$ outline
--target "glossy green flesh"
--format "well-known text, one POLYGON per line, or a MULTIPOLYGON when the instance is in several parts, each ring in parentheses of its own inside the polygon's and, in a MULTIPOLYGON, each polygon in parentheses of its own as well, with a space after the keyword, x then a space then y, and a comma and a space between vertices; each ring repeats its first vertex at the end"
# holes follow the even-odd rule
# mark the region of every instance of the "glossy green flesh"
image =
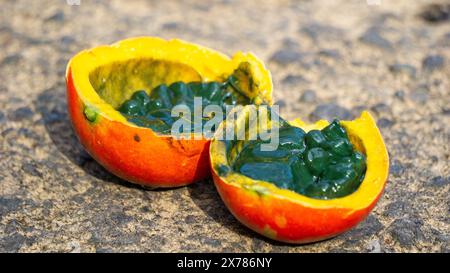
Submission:
MULTIPOLYGON (((202 107, 209 105, 218 105, 222 107, 224 114, 226 105, 245 105, 250 103, 250 99, 243 95, 235 84, 236 79, 231 75, 224 83, 214 82, 189 82, 191 83, 176 82, 168 86, 164 84, 158 86, 151 91, 149 96, 145 90, 137 91, 127 100, 117 109, 131 122, 142 127, 147 127, 157 132, 164 134, 170 134, 173 123, 180 118, 186 118, 194 122, 194 97, 202 97, 202 107), (192 117, 172 117, 171 112, 172 108, 177 105, 184 105, 188 106, 191 112, 192 117)), ((211 118, 202 118, 202 126, 211 118)), ((196 124, 192 124, 191 129, 193 131, 196 124)))
POLYGON ((280 142, 278 149, 274 151, 261 151, 262 140, 249 141, 243 148, 232 164, 234 170, 253 179, 270 182, 283 189, 288 189, 309 197, 320 199, 331 199, 345 196, 354 192, 360 185, 364 177, 366 165, 364 156, 353 148, 343 127, 336 120, 322 130, 313 130, 306 133, 301 129, 283 122, 279 130, 280 142))

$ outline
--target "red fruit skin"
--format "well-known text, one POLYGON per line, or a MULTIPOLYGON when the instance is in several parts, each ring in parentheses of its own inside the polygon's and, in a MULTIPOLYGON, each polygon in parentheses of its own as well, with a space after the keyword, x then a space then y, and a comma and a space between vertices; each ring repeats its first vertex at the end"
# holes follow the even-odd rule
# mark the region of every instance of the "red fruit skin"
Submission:
POLYGON ((242 223, 249 228, 262 235, 278 241, 295 244, 300 244, 314 242, 324 240, 333 237, 350 229, 356 225, 366 217, 375 205, 381 194, 381 191, 370 205, 364 208, 356 210, 333 208, 325 208, 321 209, 307 206, 284 199, 267 196, 262 196, 241 187, 237 187, 233 185, 225 183, 216 173, 212 168, 214 183, 223 201, 234 216, 242 223))

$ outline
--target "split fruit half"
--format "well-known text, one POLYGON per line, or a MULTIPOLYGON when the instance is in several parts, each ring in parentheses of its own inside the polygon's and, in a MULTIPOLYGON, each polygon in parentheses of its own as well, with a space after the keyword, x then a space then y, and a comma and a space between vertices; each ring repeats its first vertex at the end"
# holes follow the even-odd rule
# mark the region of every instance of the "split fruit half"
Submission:
POLYGON ((170 108, 180 103, 190 104, 194 96, 200 96, 204 104, 215 103, 222 105, 231 104, 272 104, 272 82, 270 74, 261 61, 251 53, 237 52, 232 58, 208 48, 178 40, 164 40, 159 38, 143 37, 124 40, 109 46, 101 46, 80 52, 69 61, 66 74, 67 96, 69 113, 75 131, 80 141, 91 156, 112 173, 128 181, 150 187, 175 187, 189 184, 210 177, 209 158, 209 147, 210 139, 203 137, 184 139, 172 137, 168 130, 174 121, 170 116, 170 108))
MULTIPOLYGON (((262 142, 257 140, 225 140, 213 138, 210 148, 210 157, 214 183, 224 203, 235 217, 246 226, 259 233, 274 240, 291 243, 307 243, 331 238, 353 227, 368 215, 381 195, 388 177, 389 161, 387 151, 380 133, 372 116, 364 111, 360 117, 352 121, 335 121, 330 124, 326 121, 322 120, 314 124, 307 124, 298 119, 288 123, 282 120, 271 125, 279 128, 279 144, 277 149, 272 151, 261 151, 262 142)), ((241 119, 236 119, 234 127, 239 128, 245 124, 245 110, 241 119)), ((225 121, 220 126, 227 126, 225 121)))

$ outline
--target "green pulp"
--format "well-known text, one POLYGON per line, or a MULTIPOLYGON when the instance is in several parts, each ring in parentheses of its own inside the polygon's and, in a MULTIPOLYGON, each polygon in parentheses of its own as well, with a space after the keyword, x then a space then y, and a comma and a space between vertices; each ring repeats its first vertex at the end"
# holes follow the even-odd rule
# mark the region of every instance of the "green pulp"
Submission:
POLYGON ((306 133, 301 129, 290 125, 284 121, 279 128, 279 147, 273 151, 262 151, 261 146, 264 142, 260 140, 248 141, 236 157, 232 165, 233 170, 253 179, 270 182, 281 188, 291 190, 306 196, 318 199, 329 199, 341 197, 351 194, 360 186, 365 174, 366 164, 364 155, 354 149, 344 128, 340 125, 339 121, 335 120, 322 130, 313 130, 306 133))
MULTIPOLYGON (((139 126, 150 128, 155 131, 164 134, 170 133, 173 123, 180 118, 184 118, 194 122, 194 97, 201 97, 203 107, 210 105, 217 105, 222 107, 224 114, 226 105, 247 105, 252 101, 245 96, 239 88, 236 78, 232 75, 224 83, 216 82, 191 82, 187 83, 181 82, 176 82, 169 85, 162 84, 153 89, 149 94, 144 90, 137 91, 127 100, 123 102, 117 110, 123 114, 129 121, 139 126), (191 117, 172 117, 171 112, 172 108, 177 105, 185 105, 190 109, 191 117)), ((202 125, 211 118, 206 117, 202 117, 202 125)), ((191 130, 193 131, 195 126, 192 122, 191 130)))

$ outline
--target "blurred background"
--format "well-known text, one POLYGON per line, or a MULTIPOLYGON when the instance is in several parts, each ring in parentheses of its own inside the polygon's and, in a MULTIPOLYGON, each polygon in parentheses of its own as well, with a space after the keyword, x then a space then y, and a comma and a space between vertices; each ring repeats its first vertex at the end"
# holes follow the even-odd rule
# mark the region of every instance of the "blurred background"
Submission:
POLYGON ((149 251, 197 251, 314 252, 331 251, 396 252, 419 251, 446 252, 450 250, 449 220, 450 86, 450 1, 328 0, 245 0, 189 1, 131 0, 126 1, 76 0, 31 1, 25 0, 1 0, 0 16, 0 251, 53 251, 76 252, 149 251), (273 76, 275 101, 280 105, 282 115, 289 119, 298 117, 312 122, 320 118, 352 119, 365 109, 370 110, 376 118, 390 153, 391 161, 390 179, 384 195, 371 215, 358 227, 332 240, 305 246, 288 246, 264 239, 243 227, 225 210, 210 180, 172 191, 147 191, 114 177, 97 164, 81 147, 72 130, 66 111, 64 74, 68 60, 80 50, 134 36, 157 36, 165 38, 179 38, 204 45, 231 55, 237 50, 253 52, 265 62, 273 76))

